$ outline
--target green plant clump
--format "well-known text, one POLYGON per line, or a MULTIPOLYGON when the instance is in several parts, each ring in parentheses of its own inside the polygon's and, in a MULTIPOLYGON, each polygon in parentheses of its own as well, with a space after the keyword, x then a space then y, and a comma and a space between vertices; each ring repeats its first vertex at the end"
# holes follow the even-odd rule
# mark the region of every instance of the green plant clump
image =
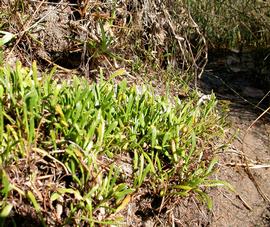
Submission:
POLYGON ((215 48, 229 48, 238 50, 261 47, 269 48, 269 43, 270 35, 269 37, 270 19, 270 5, 269 1, 251 0, 242 0, 230 1, 226 0, 222 1, 217 0, 213 1, 201 1, 187 0, 186 2, 191 12, 192 16, 206 36, 211 46, 215 48))
MULTIPOLYGON (((2 223, 9 223, 13 213, 22 209, 42 224, 59 225, 88 223, 89 225, 119 222, 133 195, 147 191, 159 196, 187 196, 193 193, 211 206, 211 201, 203 189, 209 186, 225 185, 224 182, 209 179, 217 161, 213 156, 214 142, 222 133, 221 120, 216 110, 216 101, 213 95, 204 101, 196 92, 184 101, 177 98, 172 100, 167 96, 156 95, 150 87, 128 86, 126 80, 114 85, 111 80, 91 84, 85 79, 76 77, 68 81, 52 80, 53 72, 39 78, 35 62, 31 69, 23 68, 19 62, 14 70, 7 67, 0 67, 0 164, 1 168, 0 203, 0 214, 2 223)), ((111 77, 124 74, 125 70, 118 70, 111 77)))

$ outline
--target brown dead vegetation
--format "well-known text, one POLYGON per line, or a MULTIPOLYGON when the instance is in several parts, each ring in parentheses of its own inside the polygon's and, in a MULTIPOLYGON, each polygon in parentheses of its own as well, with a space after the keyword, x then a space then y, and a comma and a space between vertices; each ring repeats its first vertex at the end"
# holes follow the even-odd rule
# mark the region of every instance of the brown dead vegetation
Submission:
POLYGON ((136 64, 142 69, 156 68, 163 69, 169 68, 192 72, 200 76, 207 61, 207 47, 206 42, 198 27, 181 1, 177 2, 165 1, 119 1, 115 2, 105 1, 64 1, 11 1, 5 0, 1 6, 1 11, 6 12, 2 17, 2 28, 16 35, 16 42, 12 43, 5 51, 5 55, 9 62, 19 59, 29 65, 34 59, 38 59, 45 67, 57 65, 65 71, 72 69, 81 69, 86 76, 95 76, 98 67, 103 68, 108 72, 123 66, 132 68, 136 64))

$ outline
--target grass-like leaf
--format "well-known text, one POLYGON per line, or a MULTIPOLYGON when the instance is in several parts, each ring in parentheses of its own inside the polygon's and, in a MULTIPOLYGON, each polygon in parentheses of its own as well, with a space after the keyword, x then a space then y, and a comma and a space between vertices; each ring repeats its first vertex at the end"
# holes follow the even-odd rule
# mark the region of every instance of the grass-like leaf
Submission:
MULTIPOLYGON (((91 84, 83 78, 74 77, 69 81, 56 81, 52 79, 54 68, 48 75, 38 78, 37 67, 35 62, 32 69, 24 68, 18 62, 14 71, 9 67, 0 68, 0 129, 1 135, 0 160, 3 167, 7 168, 6 176, 10 174, 7 167, 12 164, 18 168, 18 172, 26 170, 21 168, 25 165, 25 160, 38 168, 37 174, 50 201, 50 207, 43 208, 43 204, 40 200, 41 192, 37 200, 28 185, 24 191, 18 186, 9 184, 9 178, 1 176, 3 186, 0 196, 6 206, 11 192, 16 191, 20 196, 28 198, 39 215, 46 215, 44 210, 48 209, 57 213, 53 204, 61 204, 66 207, 62 224, 88 220, 89 225, 96 223, 109 223, 113 221, 106 218, 115 213, 119 213, 126 208, 133 194, 141 190, 152 191, 161 195, 188 196, 192 191, 211 207, 210 200, 203 192, 203 188, 215 186, 228 186, 222 181, 211 181, 207 178, 214 172, 217 161, 212 153, 204 159, 204 147, 221 133, 222 129, 218 123, 220 119, 215 110, 216 101, 212 96, 208 103, 197 105, 200 96, 194 91, 193 100, 188 100, 184 102, 176 98, 156 95, 150 86, 142 87, 129 87, 126 80, 114 85, 112 80, 91 84), (54 173, 55 182, 51 182, 55 186, 46 183, 48 169, 54 173), (100 209, 104 212, 104 217, 96 215, 100 209)), ((118 70, 111 77, 123 76, 126 70, 118 70)))

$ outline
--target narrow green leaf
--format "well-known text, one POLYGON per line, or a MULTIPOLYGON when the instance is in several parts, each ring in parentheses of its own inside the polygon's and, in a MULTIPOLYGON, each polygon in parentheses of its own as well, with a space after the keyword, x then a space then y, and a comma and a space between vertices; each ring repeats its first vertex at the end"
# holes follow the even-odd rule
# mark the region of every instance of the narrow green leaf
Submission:
POLYGON ((159 158, 158 153, 156 153, 155 159, 155 163, 157 163, 158 171, 161 172, 162 172, 162 168, 160 159, 159 158))
POLYGON ((167 144, 167 141, 171 139, 171 134, 173 134, 169 131, 165 132, 165 133, 163 137, 162 143, 162 147, 166 147, 164 146, 169 144, 167 144))
POLYGON ((229 183, 225 181, 219 180, 207 180, 200 186, 207 187, 225 187, 229 190, 233 192, 235 192, 235 190, 233 186, 229 183))
POLYGON ((207 176, 212 173, 213 169, 218 162, 218 159, 216 158, 214 158, 210 163, 208 168, 205 174, 205 176, 207 176))
POLYGON ((173 186, 172 187, 172 188, 179 189, 187 191, 189 191, 193 189, 194 188, 188 185, 175 185, 173 186))
POLYGON ((156 145, 157 135, 157 130, 155 126, 153 125, 151 125, 151 133, 152 131, 151 144, 151 145, 153 149, 156 145))
POLYGON ((101 147, 103 142, 105 130, 105 121, 102 117, 98 128, 98 135, 97 144, 100 148, 101 147))
POLYGON ((9 32, 4 31, 0 31, 0 35, 3 35, 1 39, 0 37, 0 47, 1 47, 9 42, 14 38, 17 36, 9 32))
MULTIPOLYGON (((2 100, 0 100, 0 144, 4 143, 3 142, 4 134, 4 116, 2 115, 4 115, 3 111, 4 113, 3 103, 2 105, 2 100)), ((1 86, 0 89, 1 90, 1 86)), ((0 95, 1 97, 1 94, 0 95)), ((1 91, 0 92, 1 93, 1 91)))
POLYGON ((59 193, 53 193, 50 199, 51 202, 55 201, 56 200, 57 200, 62 197, 59 193))
POLYGON ((4 92, 4 88, 0 83, 0 99, 2 99, 4 92))
POLYGON ((150 157, 146 152, 142 152, 144 156, 148 162, 148 163, 150 167, 150 169, 152 173, 156 173, 155 168, 153 162, 150 157))
POLYGON ((133 164, 134 171, 135 170, 139 169, 138 168, 139 162, 138 153, 135 149, 134 153, 133 164))
POLYGON ((57 190, 60 195, 62 194, 62 195, 66 193, 71 194, 73 194, 78 201, 79 199, 79 201, 83 199, 80 193, 79 192, 79 191, 69 188, 62 188, 57 190))
POLYGON ((199 189, 197 189, 195 190, 197 198, 207 205, 208 209, 210 209, 211 210, 213 206, 213 202, 211 198, 208 194, 204 192, 199 189))
POLYGON ((27 194, 28 199, 29 198, 32 203, 34 207, 37 212, 40 212, 41 208, 36 199, 34 195, 31 191, 28 191, 27 194))
POLYGON ((0 218, 7 218, 9 215, 13 207, 13 205, 11 204, 7 204, 2 210, 0 214, 0 218))
POLYGON ((3 170, 2 169, 0 177, 3 179, 1 179, 2 181, 2 186, 1 193, 6 197, 7 197, 9 192, 12 188, 12 185, 10 184, 9 179, 7 173, 3 170))
POLYGON ((134 101, 134 97, 133 94, 130 94, 129 98, 128 99, 128 104, 126 108, 125 116, 125 120, 127 123, 128 119, 129 117, 130 119, 131 114, 134 101))
POLYGON ((146 177, 149 172, 150 172, 151 166, 149 163, 143 171, 143 172, 141 176, 140 183, 142 184, 146 177))
POLYGON ((113 80, 115 78, 119 76, 122 76, 127 74, 127 71, 123 68, 117 70, 111 74, 109 80, 113 80))
POLYGON ((33 77, 34 83, 36 88, 38 89, 39 87, 38 77, 38 73, 36 61, 34 61, 32 65, 33 77))

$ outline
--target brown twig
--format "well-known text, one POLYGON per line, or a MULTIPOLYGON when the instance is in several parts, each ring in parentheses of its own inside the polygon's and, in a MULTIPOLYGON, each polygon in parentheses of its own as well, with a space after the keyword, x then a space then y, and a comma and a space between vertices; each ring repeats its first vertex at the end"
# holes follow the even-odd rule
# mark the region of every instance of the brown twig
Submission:
POLYGON ((41 1, 37 8, 33 14, 23 27, 24 30, 20 32, 19 33, 18 35, 19 37, 16 42, 15 44, 10 51, 7 57, 7 59, 9 58, 16 47, 20 42, 22 38, 25 34, 32 26, 30 26, 34 19, 34 18, 39 11, 41 7, 45 1, 46 0, 41 1))
MULTIPOLYGON (((264 200, 270 203, 270 199, 268 197, 263 191, 257 182, 253 174, 251 173, 249 165, 247 159, 245 155, 242 155, 242 157, 246 165, 245 168, 246 172, 248 175, 250 179, 253 183, 257 190, 264 200)), ((244 146, 245 142, 244 142, 247 135, 249 131, 253 126, 263 115, 270 110, 270 105, 262 114, 253 121, 247 129, 244 135, 242 143, 242 154, 244 154, 244 150, 245 148, 244 146)))

